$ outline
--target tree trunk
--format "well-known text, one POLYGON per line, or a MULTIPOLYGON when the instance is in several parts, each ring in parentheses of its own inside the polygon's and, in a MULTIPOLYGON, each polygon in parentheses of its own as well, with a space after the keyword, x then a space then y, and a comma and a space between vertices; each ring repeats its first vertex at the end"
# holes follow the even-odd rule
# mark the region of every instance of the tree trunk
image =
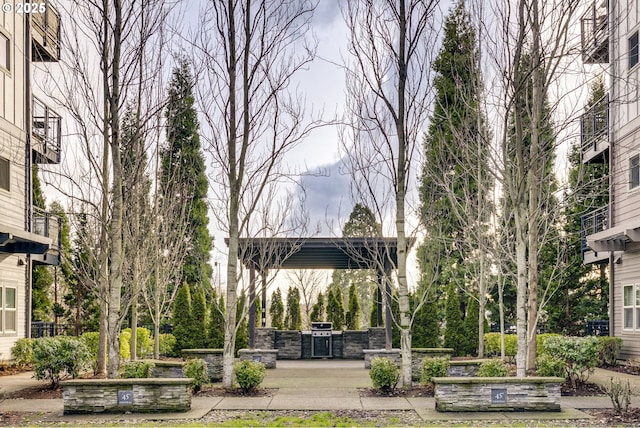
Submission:
POLYGON ((484 358, 484 339, 485 319, 486 289, 487 287, 485 277, 485 265, 484 256, 481 256, 480 268, 479 289, 478 297, 479 301, 478 330, 478 358, 484 358))
POLYGON ((527 249, 526 236, 520 215, 515 214, 516 230, 516 249, 517 271, 517 301, 516 305, 517 323, 516 322, 518 344, 516 358, 516 376, 521 377, 526 377, 527 337, 527 313, 526 309, 527 299, 527 249))
POLYGON ((110 267, 109 324, 108 378, 117 378, 119 365, 119 341, 121 314, 122 272, 123 254, 122 219, 123 198, 122 189, 122 169, 120 149, 120 121, 119 117, 120 99, 120 61, 122 14, 121 0, 114 0, 115 22, 113 26, 113 57, 112 61, 109 104, 109 121, 108 128, 111 132, 110 141, 113 176, 112 189, 112 214, 109 233, 112 246, 110 253, 110 267))

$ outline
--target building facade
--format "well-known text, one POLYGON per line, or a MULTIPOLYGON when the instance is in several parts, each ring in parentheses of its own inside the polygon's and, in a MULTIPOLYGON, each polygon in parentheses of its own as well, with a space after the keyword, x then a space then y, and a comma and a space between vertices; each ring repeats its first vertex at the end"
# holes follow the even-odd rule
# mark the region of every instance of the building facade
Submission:
POLYGON ((5 0, 0 16, 0 359, 11 360, 10 349, 18 338, 30 337, 31 323, 31 267, 36 264, 59 265, 60 219, 46 212, 33 207, 32 170, 34 164, 55 164, 60 163, 61 119, 53 110, 33 96, 31 82, 34 62, 47 61, 58 61, 60 57, 60 16, 54 5, 48 1, 40 0, 44 7, 36 11, 16 10, 26 4, 5 0))
POLYGON ((583 60, 587 63, 605 63, 608 76, 608 93, 599 105, 584 113, 582 131, 582 162, 609 162, 609 204, 583 217, 582 222, 585 245, 584 258, 585 263, 604 262, 609 264, 610 286, 610 334, 623 339, 622 358, 640 357, 640 54, 639 50, 640 6, 636 0, 597 0, 589 5, 582 19, 583 60))

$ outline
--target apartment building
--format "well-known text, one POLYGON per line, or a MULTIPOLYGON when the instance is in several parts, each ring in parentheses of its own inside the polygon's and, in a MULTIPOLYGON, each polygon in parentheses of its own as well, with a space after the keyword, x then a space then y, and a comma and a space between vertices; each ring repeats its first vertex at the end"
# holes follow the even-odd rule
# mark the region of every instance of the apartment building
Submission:
POLYGON ((583 252, 585 263, 604 262, 609 263, 610 286, 610 334, 623 339, 622 358, 640 357, 640 54, 639 50, 640 6, 638 0, 597 0, 589 5, 581 21, 583 58, 586 63, 603 64, 608 76, 608 94, 599 103, 584 114, 582 122, 582 162, 609 162, 609 203, 584 216, 582 220, 584 241, 586 245, 583 252))
POLYGON ((32 164, 56 164, 60 162, 61 118, 44 103, 32 96, 32 85, 33 63, 58 61, 60 57, 60 15, 51 2, 40 0, 39 4, 44 4, 44 10, 25 10, 27 4, 4 0, 0 16, 0 359, 11 359, 10 350, 17 338, 30 337, 31 321, 31 265, 36 264, 59 265, 60 219, 46 212, 34 208, 32 204, 32 164))

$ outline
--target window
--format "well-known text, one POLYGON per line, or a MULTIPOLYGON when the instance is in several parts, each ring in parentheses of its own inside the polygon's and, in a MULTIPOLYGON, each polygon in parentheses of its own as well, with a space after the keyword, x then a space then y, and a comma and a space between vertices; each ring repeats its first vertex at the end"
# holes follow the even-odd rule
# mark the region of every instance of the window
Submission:
POLYGON ((7 190, 5 191, 10 191, 10 164, 9 160, 0 157, 0 189, 7 190))
POLYGON ((640 184, 640 155, 636 155, 631 157, 629 161, 629 188, 632 189, 637 188, 640 184))
POLYGON ((639 35, 637 30, 628 40, 629 50, 629 69, 633 68, 639 61, 639 35))
POLYGON ((4 286, 6 287, 0 287, 0 307, 1 311, 0 322, 0 332, 5 333, 12 333, 16 331, 17 320, 16 317, 16 303, 17 299, 15 287, 4 286))
POLYGON ((9 71, 10 67, 10 51, 9 38, 4 34, 0 31, 0 69, 3 68, 9 71))

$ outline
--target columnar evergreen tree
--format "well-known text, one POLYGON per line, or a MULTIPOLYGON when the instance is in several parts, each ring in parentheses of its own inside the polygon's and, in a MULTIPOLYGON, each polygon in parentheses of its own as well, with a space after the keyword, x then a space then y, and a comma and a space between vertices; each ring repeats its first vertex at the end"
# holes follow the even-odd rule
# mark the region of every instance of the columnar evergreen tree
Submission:
POLYGON ((208 331, 209 341, 208 348, 221 349, 224 344, 224 312, 225 308, 224 301, 224 297, 222 294, 217 298, 215 291, 213 291, 210 307, 210 311, 208 331))
POLYGON ((197 349, 207 348, 208 342, 208 317, 207 298, 204 290, 199 289, 192 294, 191 311, 191 316, 193 327, 199 333, 193 337, 192 346, 197 349))
POLYGON ((327 316, 327 321, 332 323, 332 328, 335 330, 342 330, 345 324, 345 320, 344 309, 342 302, 342 295, 339 287, 335 287, 334 289, 329 289, 327 299, 327 306, 326 310, 327 316))
MULTIPOLYGON (((34 265, 32 267, 32 288, 31 311, 31 321, 51 321, 53 306, 50 296, 51 287, 54 281, 53 276, 49 267, 44 265, 34 265)), ((33 206, 42 210, 46 210, 46 203, 44 195, 42 191, 38 174, 38 167, 35 163, 32 168, 32 182, 33 206)))
POLYGON ((176 345, 177 351, 184 349, 192 349, 197 348, 197 344, 198 338, 202 333, 197 322, 194 322, 193 309, 190 287, 186 284, 183 284, 178 291, 174 304, 174 310, 172 322, 173 326, 173 333, 176 338, 176 345))
POLYGON ((283 319, 284 315, 284 305, 282 300, 282 296, 281 292, 278 287, 272 294, 271 303, 269 311, 270 316, 271 320, 271 327, 281 330, 284 328, 284 323, 283 319))
POLYGON ((348 310, 346 316, 346 326, 347 330, 360 330, 360 304, 358 298, 358 294, 356 284, 353 282, 349 288, 349 303, 348 310))
POLYGON ((193 88, 194 83, 189 64, 182 58, 174 69, 168 91, 166 116, 167 146, 161 153, 162 179, 163 185, 174 189, 174 197, 179 198, 186 208, 187 218, 176 218, 175 221, 182 221, 188 224, 185 240, 189 243, 181 271, 177 283, 186 283, 192 287, 210 291, 210 280, 212 269, 209 262, 212 245, 212 239, 208 232, 207 199, 208 184, 198 131, 199 125, 194 103, 193 88))
POLYGON ((464 352, 465 355, 469 355, 476 356, 478 351, 478 332, 479 306, 477 298, 472 295, 467 298, 468 303, 466 309, 466 314, 464 318, 465 345, 464 352))
POLYGON ((453 348, 456 356, 464 355, 465 340, 466 334, 464 327, 458 292, 458 288, 452 283, 447 287, 446 300, 445 315, 444 348, 453 348))
POLYGON ((248 321, 248 317, 245 313, 245 306, 247 302, 247 295, 243 293, 239 296, 236 309, 238 314, 244 314, 244 316, 241 320, 238 326, 238 330, 236 335, 235 344, 236 353, 237 355, 240 349, 245 349, 249 347, 248 321))
POLYGON ((68 314, 68 310, 62 302, 65 302, 64 297, 76 284, 77 278, 75 271, 73 270, 72 259, 71 230, 68 217, 64 208, 59 201, 55 200, 50 205, 49 211, 61 219, 60 244, 60 263, 58 270, 57 285, 54 281, 54 294, 53 311, 55 318, 54 322, 59 323, 59 318, 68 314))
MULTIPOLYGON (((566 264, 563 268, 560 280, 561 287, 553 296, 547 308, 547 330, 570 335, 583 334, 585 322, 591 319, 608 319, 609 285, 606 269, 608 258, 603 264, 584 264, 582 254, 583 243, 581 216, 608 205, 608 191, 609 163, 582 163, 580 141, 572 145, 569 156, 570 165, 569 178, 569 192, 566 196, 564 212, 566 220, 564 224, 564 233, 566 237, 566 264)), ((597 79, 592 86, 589 99, 585 106, 585 112, 594 107, 594 115, 586 120, 584 132, 596 133, 592 120, 602 126, 607 113, 608 105, 604 102, 597 104, 606 94, 603 79, 597 79)))
MULTIPOLYGON (((340 287, 342 296, 348 296, 351 284, 355 284, 359 302, 364 302, 363 312, 367 313, 373 300, 372 291, 375 292, 376 277, 373 271, 369 269, 356 269, 352 270, 334 270, 329 288, 340 287)), ((365 205, 360 203, 356 203, 343 227, 342 234, 343 237, 378 237, 382 236, 381 226, 376 220, 375 215, 370 208, 365 205)), ((347 306, 350 302, 343 301, 343 307, 347 306)))
POLYGON ((320 291, 317 296, 317 300, 312 309, 310 316, 310 322, 320 322, 324 321, 325 317, 325 307, 324 296, 320 291))
POLYGON ((415 318, 412 330, 412 343, 415 348, 431 348, 440 347, 441 343, 440 336, 440 316, 441 312, 438 306, 438 298, 431 293, 426 295, 422 307, 416 311, 415 318))
POLYGON ((287 296, 285 320, 284 324, 286 329, 291 330, 301 330, 302 326, 302 320, 300 302, 300 295, 299 290, 295 287, 289 287, 287 296))
POLYGON ((90 231, 89 218, 83 211, 77 215, 77 228, 71 258, 71 269, 74 274, 74 281, 69 282, 69 288, 64 297, 64 301, 69 310, 67 318, 69 324, 73 325, 76 336, 88 331, 99 331, 99 307, 98 290, 93 284, 98 275, 98 266, 95 259, 89 256, 86 246, 90 243, 90 231))
MULTIPOLYGON (((479 54, 476 33, 464 1, 459 1, 447 17, 444 28, 444 40, 439 54, 433 65, 436 96, 434 108, 424 142, 425 159, 423 166, 420 194, 421 202, 421 222, 426 232, 427 238, 417 253, 423 275, 421 291, 425 293, 430 285, 436 288, 435 296, 441 295, 446 286, 452 282, 459 288, 464 288, 481 296, 480 305, 483 313, 487 291, 489 272, 486 256, 491 246, 486 227, 493 211, 489 195, 493 186, 488 164, 490 136, 482 110, 482 82, 479 64, 479 54)), ((478 345, 482 347, 481 338, 478 345)))

